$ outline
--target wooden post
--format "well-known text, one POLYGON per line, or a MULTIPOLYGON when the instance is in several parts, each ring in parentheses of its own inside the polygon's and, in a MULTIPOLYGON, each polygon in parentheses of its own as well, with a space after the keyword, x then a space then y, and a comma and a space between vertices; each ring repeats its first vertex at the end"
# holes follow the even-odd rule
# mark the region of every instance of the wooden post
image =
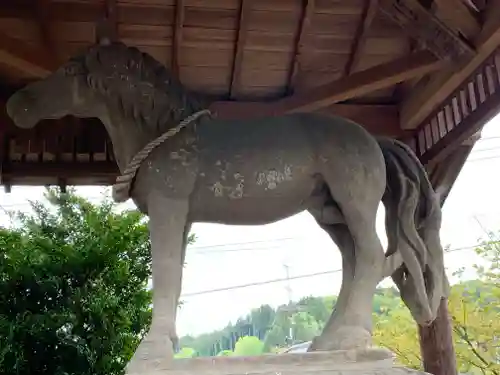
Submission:
MULTIPOLYGON (((457 375, 456 358, 453 343, 452 328, 447 305, 447 299, 443 297, 439 307, 436 320, 430 326, 426 327, 419 326, 419 331, 421 352, 424 369, 427 372, 436 375, 457 375)), ((436 192, 439 192, 441 208, 443 206, 448 195, 452 187, 471 151, 477 139, 474 135, 469 141, 455 149, 451 154, 442 161, 430 168, 427 165, 427 171, 431 182, 436 192)))
POLYGON ((452 329, 447 306, 447 299, 441 299, 436 320, 428 327, 419 326, 420 345, 424 369, 427 372, 436 375, 457 375, 456 360, 452 335, 452 329))

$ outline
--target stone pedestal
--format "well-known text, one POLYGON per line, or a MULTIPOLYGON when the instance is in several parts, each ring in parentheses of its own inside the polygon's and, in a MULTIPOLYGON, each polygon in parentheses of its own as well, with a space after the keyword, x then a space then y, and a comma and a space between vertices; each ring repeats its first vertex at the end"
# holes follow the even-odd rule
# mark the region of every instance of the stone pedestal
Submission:
POLYGON ((427 373, 399 366, 394 364, 394 356, 390 351, 380 348, 358 350, 323 352, 301 353, 268 355, 252 357, 213 357, 175 360, 170 366, 159 366, 154 372, 140 375, 411 375, 427 375, 427 373))

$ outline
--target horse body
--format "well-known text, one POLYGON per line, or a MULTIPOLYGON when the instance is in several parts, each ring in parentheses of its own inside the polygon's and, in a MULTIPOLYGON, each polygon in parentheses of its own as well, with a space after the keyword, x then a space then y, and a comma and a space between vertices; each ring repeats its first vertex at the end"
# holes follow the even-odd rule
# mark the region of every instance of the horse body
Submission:
MULTIPOLYGON (((446 292, 442 248, 439 241, 440 207, 423 168, 409 148, 396 141, 375 139, 360 126, 342 118, 317 114, 292 114, 249 120, 230 121, 201 117, 156 148, 140 166, 130 194, 141 211, 148 214, 152 248, 153 298, 153 319, 149 333, 140 345, 128 367, 129 373, 145 373, 155 368, 159 362, 171 359, 172 343, 176 343, 175 323, 188 233, 193 222, 255 225, 273 222, 307 209, 338 246, 343 258, 343 280, 335 309, 321 336, 314 340, 311 350, 343 349, 370 345, 372 299, 377 285, 386 275, 391 275, 401 291, 402 297, 419 323, 430 322, 435 318, 440 299, 446 292), (381 199, 386 206, 389 247, 386 255, 400 254, 403 260, 387 273, 386 257, 375 229, 376 213, 381 199)), ((145 145, 203 107, 154 58, 119 43, 94 46, 43 80, 30 84, 8 99, 7 111, 17 125, 26 128, 33 127, 40 119, 61 117, 69 114, 81 117, 99 117, 111 138, 116 159, 121 171, 145 145)))
MULTIPOLYGON (((131 195, 141 197, 153 186, 168 197, 187 200, 189 204, 189 220, 193 222, 206 222, 242 225, 268 224, 308 209, 319 222, 328 201, 334 202, 326 178, 331 184, 345 186, 360 173, 367 175, 372 171, 379 179, 379 195, 376 199, 380 200, 385 186, 384 161, 377 143, 363 128, 344 119, 317 114, 295 114, 262 119, 256 122, 247 120, 234 121, 205 119, 196 125, 196 137, 190 128, 165 143, 147 160, 139 171, 134 189, 145 192, 131 195), (367 162, 360 162, 360 155, 366 155, 367 162), (346 171, 350 177, 346 181, 346 171)), ((138 200, 137 204, 147 210, 146 203, 138 200)))

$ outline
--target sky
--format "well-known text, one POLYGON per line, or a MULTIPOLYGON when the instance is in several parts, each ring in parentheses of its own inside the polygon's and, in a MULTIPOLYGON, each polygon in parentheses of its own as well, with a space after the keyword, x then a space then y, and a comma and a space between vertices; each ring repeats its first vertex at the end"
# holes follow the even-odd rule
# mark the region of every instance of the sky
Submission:
MULTIPOLYGON (((199 223, 194 224, 192 230, 197 235, 196 243, 188 247, 181 296, 183 305, 178 314, 177 327, 179 335, 195 335, 221 328, 263 304, 268 304, 274 307, 308 295, 321 296, 337 294, 341 283, 341 259, 339 251, 327 235, 317 225, 308 213, 302 213, 278 222, 262 226, 233 226, 199 223)), ((458 280, 452 273, 464 267, 466 277, 474 278, 473 264, 479 261, 473 250, 480 239, 486 238, 486 231, 500 229, 500 114, 487 124, 455 184, 444 206, 441 236, 443 246, 449 245, 453 251, 445 255, 445 264, 451 283, 458 280)), ((9 218, 5 211, 14 210, 29 211, 28 199, 41 199, 44 188, 14 186, 10 194, 0 192, 0 225, 9 225, 9 218)), ((103 194, 109 194, 109 189, 101 187, 79 187, 77 193, 97 202, 103 194)), ((377 230, 382 243, 386 244, 383 210, 382 206, 378 213, 377 230)), ((133 207, 133 203, 129 201, 122 206, 133 207)), ((382 285, 387 286, 392 283, 387 279, 382 285)))

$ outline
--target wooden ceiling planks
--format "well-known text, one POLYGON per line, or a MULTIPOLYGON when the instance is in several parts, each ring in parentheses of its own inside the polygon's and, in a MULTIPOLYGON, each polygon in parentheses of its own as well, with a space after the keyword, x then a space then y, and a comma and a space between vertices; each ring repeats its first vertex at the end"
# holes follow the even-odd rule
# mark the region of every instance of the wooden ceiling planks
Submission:
MULTIPOLYGON (((434 11, 426 9, 415 0, 405 0, 396 3, 392 0, 353 0, 349 1, 303 0, 288 1, 282 0, 171 0, 167 1, 151 0, 10 0, 0 6, 0 19, 37 23, 42 42, 31 47, 48 50, 55 49, 62 58, 72 55, 95 40, 95 25, 101 17, 113 18, 113 32, 118 38, 151 54, 171 68, 187 86, 195 91, 233 99, 264 99, 283 96, 299 85, 301 91, 316 88, 326 82, 333 82, 345 75, 383 65, 407 55, 409 40, 391 19, 405 25, 423 38, 423 43, 440 58, 450 47, 453 55, 472 52, 457 33, 464 29, 469 34, 477 21, 467 5, 456 6, 456 12, 449 16, 450 28, 438 18, 450 7, 441 1, 435 1, 434 11), (428 37, 433 31, 441 35, 429 45, 428 37), (430 24, 431 32, 426 31, 423 20, 430 24), (407 14, 408 9, 417 13, 417 18, 407 14), (36 12, 28 5, 37 4, 36 12)), ((371 101, 379 99, 385 103, 393 99, 395 86, 388 85, 382 89, 367 93, 366 100, 371 101)), ((32 61, 22 69, 36 75, 44 74, 32 61)), ((3 31, 10 37, 32 44, 33 39, 20 34, 12 35, 8 29, 3 31)), ((17 65, 19 59, 13 58, 13 65, 17 65)), ((42 71, 47 63, 41 62, 42 71)))
MULTIPOLYGON (((365 0, 346 1, 287 1, 279 0, 267 1, 259 0, 247 1, 246 10, 240 19, 241 0, 222 0, 212 1, 190 0, 162 1, 148 0, 114 1, 112 14, 115 20, 117 34, 120 39, 151 54, 178 73, 181 79, 193 90, 233 98, 257 99, 282 96, 294 85, 291 80, 299 80, 306 87, 312 87, 325 82, 326 76, 330 82, 342 76, 349 63, 357 25, 367 8, 365 0), (315 22, 306 22, 307 26, 303 29, 300 23, 312 17, 315 22), (182 38, 178 25, 182 13, 182 38), (306 36, 306 43, 296 36, 301 33, 306 36), (245 39, 244 46, 239 48, 241 39, 245 39), (247 25, 244 33, 240 25, 247 25)), ((81 50, 95 39, 95 23, 109 12, 109 1, 104 3, 99 1, 37 0, 44 3, 44 22, 49 24, 54 47, 61 61, 81 50)), ((0 19, 13 19, 33 22, 37 17, 27 6, 35 0, 21 0, 0 6, 0 19)), ((379 61, 383 55, 388 62, 393 57, 395 50, 401 56, 400 46, 378 40, 375 44, 376 54, 373 59, 379 61)), ((365 61, 359 52, 354 56, 356 60, 365 61)), ((26 40, 24 36, 14 35, 22 40, 26 40)))

